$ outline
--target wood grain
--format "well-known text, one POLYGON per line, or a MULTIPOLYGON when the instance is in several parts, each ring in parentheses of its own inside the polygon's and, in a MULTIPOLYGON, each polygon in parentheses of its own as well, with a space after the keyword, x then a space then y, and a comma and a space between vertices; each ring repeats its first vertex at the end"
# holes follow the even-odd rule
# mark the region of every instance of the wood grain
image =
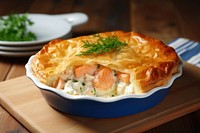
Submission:
POLYGON ((199 17, 200 10, 199 6, 200 2, 199 0, 194 0, 191 2, 190 0, 186 0, 182 1, 183 0, 176 0, 178 1, 174 1, 174 6, 175 6, 177 10, 176 12, 178 16, 179 22, 181 24, 179 24, 181 28, 182 36, 186 38, 190 38, 192 40, 200 41, 200 24, 199 26, 200 20, 200 15, 199 17))
POLYGON ((4 81, 6 76, 8 73, 11 67, 11 64, 9 63, 0 62, 0 68, 3 68, 1 69, 0 70, 0 75, 1 73, 0 80, 0 81, 4 81))
POLYGON ((6 121, 3 123, 1 123, 0 128, 0 132, 3 133, 10 132, 14 132, 18 133, 16 132, 23 133, 28 133, 28 130, 26 129, 22 126, 21 125, 19 122, 11 117, 10 118, 10 114, 8 112, 4 111, 4 110, 1 106, 0 108, 0 121, 6 121))
POLYGON ((175 15, 176 9, 175 5, 173 5, 172 1, 163 1, 163 3, 162 4, 166 6, 160 6, 160 4, 157 0, 145 1, 147 0, 142 0, 140 1, 131 1, 131 13, 132 11, 131 22, 132 26, 131 29, 147 35, 151 36, 155 38, 159 38, 161 40, 166 43, 172 41, 172 38, 176 38, 182 36, 180 31, 180 27, 178 22, 178 18, 176 14, 175 15))
POLYGON ((9 111, 9 112, 32 132, 83 132, 131 132, 133 131, 138 132, 142 132, 187 114, 199 109, 200 109, 200 81, 200 69, 186 63, 184 66, 183 76, 177 80, 173 86, 172 86, 168 96, 158 105, 146 111, 137 114, 124 117, 109 119, 98 119, 79 117, 69 115, 61 113, 57 111, 48 105, 38 89, 34 85, 27 77, 22 77, 10 80, 0 83, 1 92, 0 95, 0 99, 1 105, 9 111), (196 75, 192 74, 194 73, 199 73, 196 75), (187 80, 189 79, 194 79, 191 81, 187 80))

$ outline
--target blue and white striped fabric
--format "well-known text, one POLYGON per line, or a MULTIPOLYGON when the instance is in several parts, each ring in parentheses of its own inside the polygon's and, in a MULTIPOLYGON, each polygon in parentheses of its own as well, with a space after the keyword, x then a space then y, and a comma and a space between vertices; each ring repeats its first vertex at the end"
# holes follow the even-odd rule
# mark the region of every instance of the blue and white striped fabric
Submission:
POLYGON ((198 42, 192 41, 188 39, 184 38, 178 38, 168 44, 170 46, 174 48, 179 56, 185 61, 187 61, 187 62, 197 66, 200 67, 200 43, 198 42))

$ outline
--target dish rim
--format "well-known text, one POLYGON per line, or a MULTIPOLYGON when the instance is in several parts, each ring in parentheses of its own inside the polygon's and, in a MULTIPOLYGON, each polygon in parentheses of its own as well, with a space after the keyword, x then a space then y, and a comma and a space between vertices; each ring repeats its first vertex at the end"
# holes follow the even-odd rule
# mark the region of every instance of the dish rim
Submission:
POLYGON ((107 98, 105 97, 99 97, 84 95, 72 95, 65 93, 64 92, 54 88, 46 85, 42 83, 34 76, 31 68, 31 64, 33 59, 35 55, 32 55, 29 59, 26 65, 25 64, 26 72, 26 76, 31 79, 36 86, 40 89, 53 92, 64 98, 71 100, 91 100, 100 102, 105 103, 109 103, 118 101, 131 98, 131 99, 135 98, 136 99, 146 98, 152 95, 158 91, 160 90, 167 89, 172 85, 175 80, 176 79, 182 75, 182 71, 183 63, 182 59, 179 56, 180 62, 178 68, 178 72, 171 77, 166 84, 162 85, 163 86, 156 87, 149 91, 145 93, 139 94, 129 94, 112 97, 107 98))

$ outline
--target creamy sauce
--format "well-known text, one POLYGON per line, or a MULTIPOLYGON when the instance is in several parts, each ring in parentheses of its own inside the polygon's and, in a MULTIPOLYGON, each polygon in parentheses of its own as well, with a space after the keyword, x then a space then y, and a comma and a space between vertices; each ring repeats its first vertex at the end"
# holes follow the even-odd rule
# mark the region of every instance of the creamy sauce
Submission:
MULTIPOLYGON (((103 89, 94 87, 94 79, 98 77, 97 74, 98 74, 97 71, 101 71, 97 69, 92 75, 88 74, 84 74, 84 75, 78 78, 76 78, 76 76, 74 73, 74 68, 70 68, 61 74, 60 77, 64 82, 63 88, 57 88, 60 89, 64 92, 73 95, 88 95, 104 97, 111 97, 126 94, 133 94, 134 92, 133 86, 131 83, 127 83, 120 81, 117 76, 117 72, 115 70, 111 70, 111 76, 113 76, 114 82, 110 88, 103 89)), ((101 83, 99 84, 105 84, 103 83, 99 82, 101 83)))

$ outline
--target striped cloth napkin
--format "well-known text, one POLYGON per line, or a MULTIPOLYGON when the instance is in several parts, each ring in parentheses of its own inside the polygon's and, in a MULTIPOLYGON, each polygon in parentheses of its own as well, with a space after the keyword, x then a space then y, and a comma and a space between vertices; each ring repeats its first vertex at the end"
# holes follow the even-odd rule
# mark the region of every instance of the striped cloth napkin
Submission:
POLYGON ((198 66, 196 67, 200 67, 200 43, 198 42, 193 41, 185 38, 178 38, 174 40, 168 44, 170 46, 174 48, 179 56, 185 61, 192 64, 198 66))

